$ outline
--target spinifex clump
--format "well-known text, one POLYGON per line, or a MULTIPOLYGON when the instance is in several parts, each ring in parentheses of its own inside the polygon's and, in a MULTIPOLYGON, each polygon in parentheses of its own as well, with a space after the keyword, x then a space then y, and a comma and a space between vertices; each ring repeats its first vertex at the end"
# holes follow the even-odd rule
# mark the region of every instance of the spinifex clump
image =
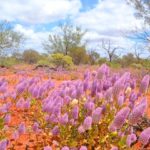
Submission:
MULTIPOLYGON (((2 118, 3 128, 7 127, 11 130, 13 139, 17 141, 18 138, 24 134, 32 135, 33 133, 36 137, 36 144, 37 148, 42 148, 46 150, 49 150, 57 148, 64 150, 86 150, 96 148, 99 150, 122 150, 131 149, 138 140, 144 145, 148 144, 150 138, 149 134, 150 132, 149 128, 145 129, 141 134, 137 134, 133 127, 140 123, 141 119, 145 114, 147 107, 146 93, 148 92, 149 80, 149 75, 145 75, 141 83, 139 91, 137 91, 135 79, 129 72, 119 73, 112 73, 109 67, 104 64, 98 70, 91 73, 88 70, 84 75, 83 80, 66 81, 61 84, 52 91, 54 84, 50 79, 44 80, 38 77, 30 78, 21 78, 18 84, 14 87, 12 91, 5 96, 5 100, 3 100, 3 105, 0 106, 0 111, 2 118), (23 113, 23 121, 16 126, 9 126, 12 119, 11 110, 14 106, 18 113, 23 113), (39 143, 40 136, 42 136, 43 144, 39 143)), ((3 79, 0 83, 0 91, 3 96, 7 89, 8 83, 3 79)), ((0 144, 8 147, 10 144, 3 139, 0 144)), ((5 134, 5 130, 3 130, 3 135, 5 134)), ((13 147, 12 143, 11 149, 13 147)))

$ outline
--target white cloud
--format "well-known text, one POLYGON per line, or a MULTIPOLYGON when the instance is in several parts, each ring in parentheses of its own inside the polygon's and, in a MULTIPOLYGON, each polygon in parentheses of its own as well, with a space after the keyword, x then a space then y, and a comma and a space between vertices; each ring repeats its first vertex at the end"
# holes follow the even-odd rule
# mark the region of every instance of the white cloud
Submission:
POLYGON ((1 12, 0 19, 6 19, 10 21, 19 21, 32 24, 41 23, 47 23, 60 20, 60 19, 64 19, 68 16, 74 16, 78 14, 80 7, 81 9, 81 4, 80 0, 0 0, 0 8, 1 12))
POLYGON ((19 32, 22 33, 24 34, 22 35, 24 35, 26 39, 24 44, 23 45, 22 49, 27 49, 34 48, 34 49, 39 51, 42 52, 43 52, 42 43, 43 42, 48 39, 49 32, 47 31, 43 31, 35 32, 34 29, 28 28, 26 28, 19 24, 15 24, 17 25, 14 27, 14 30, 19 32))
MULTIPOLYGON (((81 7, 81 0, 21 0, 23 1, 17 0, 6 0, 1 2, 0 8, 1 10, 1 14, 0 19, 18 20, 19 21, 28 23, 33 24, 32 28, 28 28, 19 24, 15 25, 15 30, 23 33, 27 38, 26 45, 25 43, 25 48, 34 48, 42 52, 42 47, 41 45, 42 41, 47 40, 49 33, 57 33, 57 26, 53 27, 50 32, 46 30, 38 31, 34 30, 35 24, 44 23, 51 23, 51 22, 65 18, 70 15, 74 24, 79 25, 84 29, 87 29, 88 31, 84 39, 91 41, 92 42, 88 42, 88 48, 96 48, 102 38, 107 38, 112 40, 116 44, 129 50, 130 52, 132 45, 133 47, 134 42, 129 39, 125 38, 125 33, 130 31, 136 27, 141 28, 142 20, 137 20, 134 16, 134 9, 128 5, 127 5, 125 0, 101 0, 96 4, 94 8, 84 11, 80 12, 79 10, 81 7)), ((43 24, 43 29, 45 25, 43 24)))
POLYGON ((92 9, 85 12, 81 12, 74 20, 75 24, 79 25, 83 28, 88 30, 90 32, 84 37, 90 41, 93 41, 88 45, 91 47, 96 47, 96 46, 102 38, 108 38, 110 39, 119 45, 126 48, 130 50, 134 42, 126 38, 125 39, 126 32, 130 32, 132 30, 136 27, 142 28, 141 27, 142 22, 141 20, 137 20, 134 15, 134 9, 128 5, 127 5, 125 0, 99 0, 98 4, 92 9))

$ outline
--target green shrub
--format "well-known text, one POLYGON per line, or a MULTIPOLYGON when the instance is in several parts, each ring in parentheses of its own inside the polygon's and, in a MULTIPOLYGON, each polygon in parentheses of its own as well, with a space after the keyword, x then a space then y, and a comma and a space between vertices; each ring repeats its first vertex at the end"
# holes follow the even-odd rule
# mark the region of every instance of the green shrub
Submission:
POLYGON ((38 65, 49 66, 50 64, 49 60, 47 59, 42 59, 38 61, 37 64, 38 65))
POLYGON ((138 64, 135 63, 131 64, 131 68, 132 67, 136 69, 142 69, 143 65, 142 67, 142 64, 138 64))
POLYGON ((8 58, 0 58, 0 66, 3 67, 7 67, 5 68, 10 67, 18 63, 16 59, 14 58, 10 58, 12 57, 8 58))
POLYGON ((56 54, 51 54, 50 57, 50 61, 54 66, 58 68, 59 67, 65 68, 69 68, 73 66, 73 64, 72 57, 71 57, 67 55, 65 55, 61 53, 54 53, 56 54))
POLYGON ((114 62, 108 62, 105 64, 107 64, 112 68, 116 69, 120 69, 121 67, 122 66, 118 63, 114 62))

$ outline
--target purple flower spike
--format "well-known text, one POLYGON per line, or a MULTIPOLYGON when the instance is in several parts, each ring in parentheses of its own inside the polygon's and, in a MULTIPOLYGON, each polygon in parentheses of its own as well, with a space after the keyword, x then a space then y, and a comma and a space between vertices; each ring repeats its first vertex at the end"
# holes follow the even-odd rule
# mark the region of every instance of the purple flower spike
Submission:
POLYGON ((142 80, 141 83, 139 91, 140 93, 144 93, 148 91, 147 90, 149 85, 150 80, 150 76, 149 75, 145 75, 142 80))
POLYGON ((118 147, 115 146, 110 149, 112 150, 118 150, 118 147))
POLYGON ((133 108, 133 110, 129 116, 129 120, 130 124, 133 124, 131 125, 136 124, 137 124, 141 118, 144 114, 145 111, 147 107, 147 100, 144 98, 145 99, 141 100, 140 104, 139 104, 133 108))
POLYGON ((141 143, 145 145, 149 142, 150 138, 150 127, 148 128, 147 128, 143 131, 142 132, 139 138, 139 140, 141 143))
POLYGON ((101 116, 102 110, 103 109, 99 107, 97 108, 93 111, 92 116, 93 123, 99 123, 101 116))
POLYGON ((6 150, 7 148, 8 141, 6 140, 2 140, 0 143, 0 150, 6 150))
POLYGON ((128 135, 126 140, 126 144, 129 148, 130 147, 132 143, 136 141, 137 139, 136 135, 132 133, 133 134, 128 135))
POLYGON ((83 126, 82 125, 78 127, 78 131, 80 134, 85 132, 85 130, 83 126))
POLYGON ((60 119, 60 123, 64 125, 68 123, 68 114, 66 112, 60 119))
POLYGON ((130 110, 130 108, 129 107, 125 107, 121 109, 116 115, 113 122, 110 127, 110 132, 112 127, 114 128, 112 129, 120 129, 122 127, 126 120, 129 114, 130 110))
POLYGON ((69 150, 69 147, 65 146, 60 150, 69 150))
POLYGON ((79 150, 87 150, 87 147, 85 146, 81 146, 79 150))
POLYGON ((38 132, 39 130, 39 124, 36 122, 35 122, 32 127, 32 128, 34 132, 38 132))
POLYGON ((20 134, 24 134, 26 131, 25 124, 23 123, 21 123, 18 128, 18 133, 20 134))
POLYGON ((43 148, 45 149, 43 150, 51 150, 53 149, 49 146, 47 146, 43 148))
POLYGON ((56 126, 52 129, 52 134, 55 136, 59 134, 60 133, 59 128, 60 127, 56 126))
POLYGON ((72 115, 74 119, 78 119, 79 111, 79 107, 77 106, 75 106, 72 111, 72 115))
POLYGON ((17 140, 19 138, 19 134, 18 131, 15 131, 13 134, 13 139, 17 140))
POLYGON ((92 122, 92 117, 89 116, 85 118, 83 125, 84 129, 87 130, 91 128, 92 122))
POLYGON ((11 120, 11 116, 12 115, 8 114, 4 117, 4 122, 7 124, 9 124, 11 120))
POLYGON ((123 105, 124 101, 124 96, 119 96, 118 101, 118 105, 121 106, 123 105))

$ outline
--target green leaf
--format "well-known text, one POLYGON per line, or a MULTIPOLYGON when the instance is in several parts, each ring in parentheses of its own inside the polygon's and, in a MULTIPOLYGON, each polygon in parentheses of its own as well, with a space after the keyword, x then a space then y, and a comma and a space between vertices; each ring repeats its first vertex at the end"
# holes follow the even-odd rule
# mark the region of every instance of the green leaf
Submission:
POLYGON ((0 118, 0 129, 1 131, 4 127, 4 119, 2 118, 0 118))

